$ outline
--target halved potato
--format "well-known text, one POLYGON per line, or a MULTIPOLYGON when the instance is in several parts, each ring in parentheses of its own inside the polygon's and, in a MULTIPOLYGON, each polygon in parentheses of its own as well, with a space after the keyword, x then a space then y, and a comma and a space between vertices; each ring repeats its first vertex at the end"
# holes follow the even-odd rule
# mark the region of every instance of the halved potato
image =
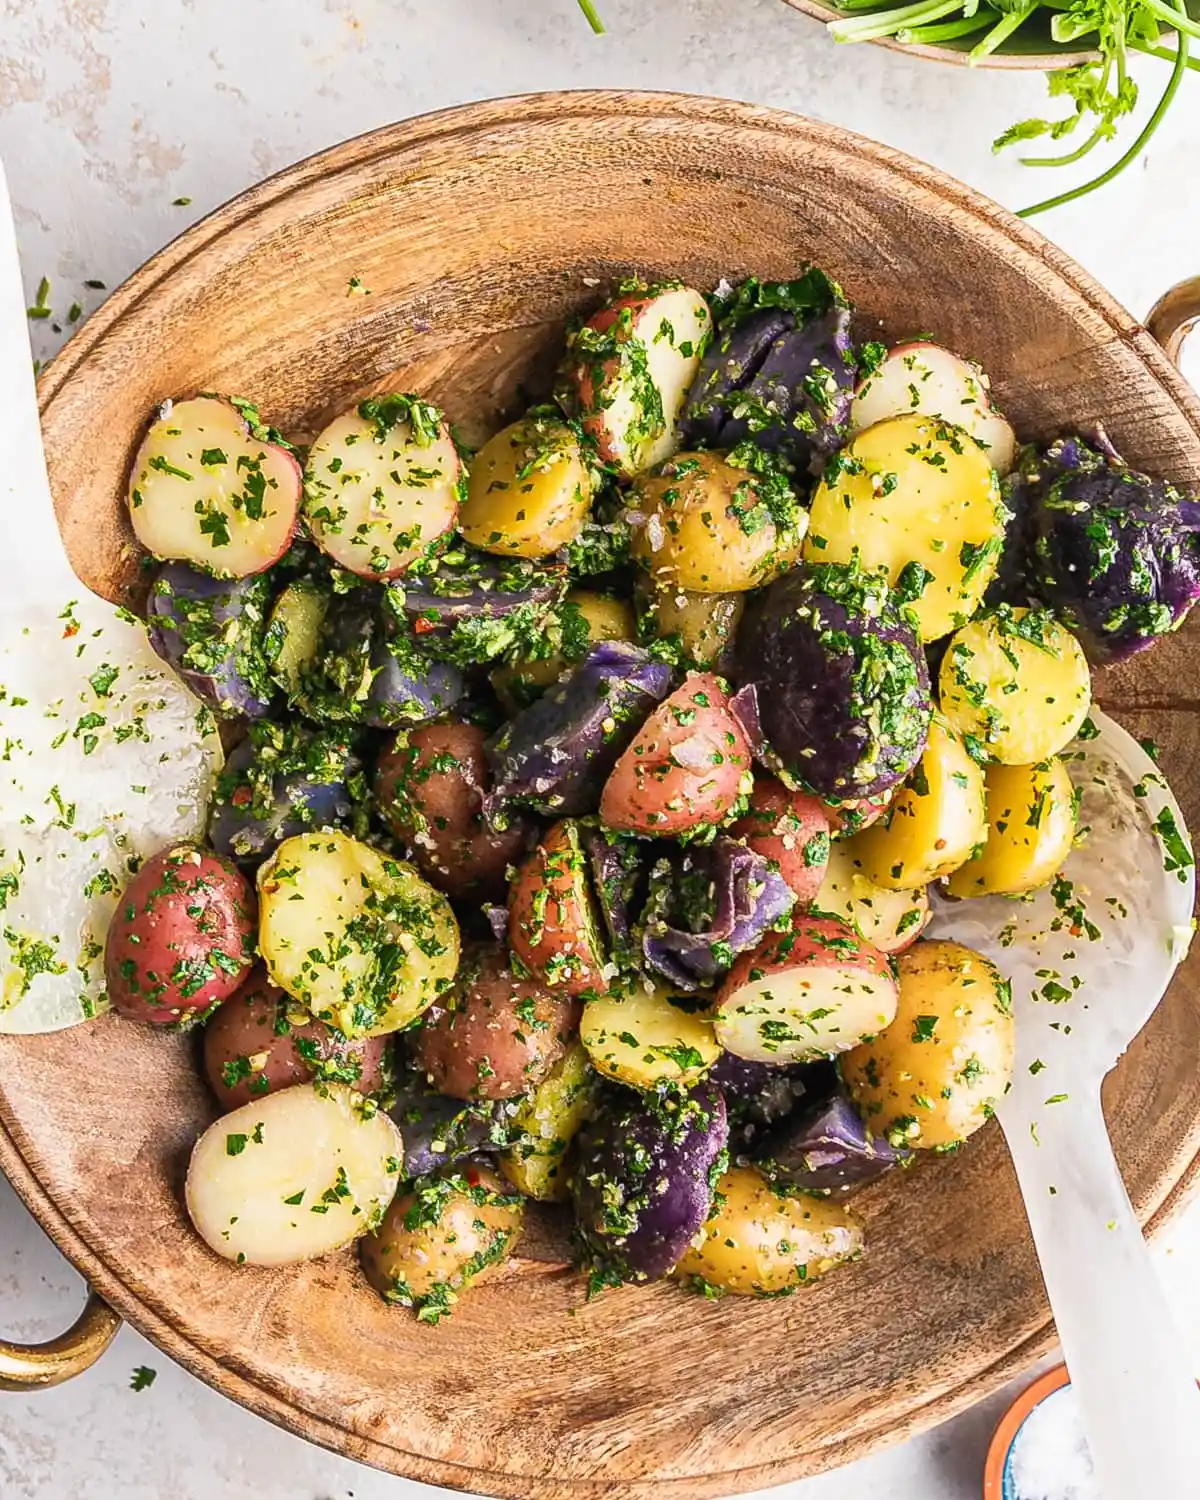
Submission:
POLYGON ((264 571, 281 557, 292 541, 301 497, 301 468, 291 451, 270 439, 254 408, 245 402, 207 395, 165 404, 147 432, 133 464, 129 490, 129 514, 137 540, 158 559, 183 561, 217 577, 244 577, 264 571))
POLYGON ((568 1164, 571 1147, 592 1106, 595 1080, 585 1047, 577 1040, 538 1085, 523 1100, 512 1120, 513 1131, 519 1132, 512 1146, 501 1154, 498 1162, 504 1175, 521 1193, 540 1201, 563 1201, 570 1196, 568 1164))
POLYGON ((931 910, 927 890, 923 888, 897 891, 878 886, 867 877, 857 856, 854 841, 839 840, 831 844, 823 882, 812 902, 813 912, 833 914, 850 923, 872 946, 884 953, 899 953, 914 943, 930 920, 931 910))
POLYGON ((941 715, 934 713, 923 757, 893 800, 884 819, 854 837, 854 852, 867 878, 877 886, 896 891, 919 890, 961 866, 984 841, 987 827, 984 772, 969 752, 960 734, 941 715))
POLYGON ((986 772, 987 836, 982 849, 950 876, 946 886, 950 894, 960 898, 990 894, 1019 895, 1048 883, 1059 870, 1072 850, 1076 829, 1074 786, 1061 759, 1053 757, 1029 766, 992 765, 986 772))
POLYGON ((717 1041, 730 1053, 747 1060, 779 1065, 813 1060, 852 1048, 864 1037, 886 1028, 896 1010, 896 986, 886 957, 863 940, 851 926, 835 917, 796 915, 789 933, 771 933, 756 950, 738 957, 716 999, 715 1026, 717 1041))
POLYGON ((938 418, 962 428, 983 446, 993 467, 1002 477, 1013 468, 1017 443, 1012 427, 992 404, 987 375, 978 367, 932 342, 909 342, 892 348, 880 366, 858 387, 851 410, 851 430, 856 433, 882 421, 904 414, 938 418))
POLYGON ((186 1206, 196 1231, 215 1253, 240 1264, 279 1266, 323 1256, 374 1228, 395 1191, 402 1165, 401 1134, 390 1118, 342 1084, 299 1084, 243 1106, 217 1120, 199 1139, 191 1156, 186 1183, 186 1206))
POLYGON ((325 830, 285 839, 258 872, 260 911, 259 948, 272 980, 317 1017, 351 1037, 378 1035, 403 1029, 424 1012, 450 984, 458 966, 460 943, 458 926, 448 901, 404 862, 392 859, 344 833, 325 830))
POLYGON ((588 516, 593 496, 592 472, 575 431, 565 421, 537 413, 510 425, 490 439, 473 459, 466 498, 458 521, 464 539, 482 550, 506 556, 543 558, 575 539, 588 516))
POLYGON ((1059 753, 1076 735, 1091 705, 1091 673, 1077 638, 1047 610, 1003 607, 960 628, 951 639, 939 670, 939 700, 943 712, 962 734, 974 737, 993 759, 1011 765, 1026 765, 1059 753))
POLYGON ((568 341, 568 378, 573 386, 584 427, 596 443, 600 457, 627 479, 671 456, 679 447, 678 418, 712 332, 712 318, 702 294, 684 286, 664 286, 630 293, 599 312, 568 341))
POLYGON ((859 563, 868 570, 881 570, 914 613, 921 639, 932 642, 964 623, 976 612, 1000 562, 1007 517, 990 457, 962 429, 934 419, 905 414, 864 430, 832 461, 813 501, 803 557, 813 563, 859 563))
POLYGON ((721 1048, 714 1035, 712 1019, 695 996, 675 994, 664 986, 647 987, 636 981, 615 983, 609 992, 585 1003, 579 1037, 596 1071, 637 1089, 652 1090, 664 1084, 690 1086, 700 1081, 720 1056, 721 1048))
POLYGON ((327 425, 310 448, 304 474, 304 514, 315 541, 339 565, 358 575, 384 580, 398 577, 457 523, 462 463, 441 411, 415 395, 395 393, 367 400, 327 425))

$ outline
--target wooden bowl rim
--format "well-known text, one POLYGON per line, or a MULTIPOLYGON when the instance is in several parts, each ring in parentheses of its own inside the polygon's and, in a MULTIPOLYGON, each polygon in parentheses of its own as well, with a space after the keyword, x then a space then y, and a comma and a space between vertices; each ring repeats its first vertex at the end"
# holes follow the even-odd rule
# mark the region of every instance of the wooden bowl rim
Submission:
MULTIPOLYGON (((191 227, 143 265, 110 296, 44 371, 38 386, 43 419, 62 389, 120 321, 136 315, 139 304, 156 287, 238 225, 316 183, 431 141, 564 116, 653 120, 670 116, 703 127, 723 126, 786 135, 874 166, 931 194, 1037 257, 1098 316, 1146 367, 1200 440, 1200 403, 1156 342, 1109 294, 1042 235, 986 197, 927 165, 847 130, 766 106, 661 91, 563 91, 514 96, 458 106, 379 128, 308 157, 251 188, 191 227)), ((0 1167, 54 1244, 128 1322, 191 1373, 284 1429, 336 1452, 419 1481, 526 1500, 530 1488, 523 1477, 427 1457, 400 1446, 361 1437, 335 1422, 284 1400, 235 1367, 208 1353, 123 1283, 37 1180, 4 1116, 0 1094, 0 1167)), ((798 1457, 728 1469, 713 1477, 731 1490, 763 1487, 843 1464, 942 1421, 977 1402, 1046 1353, 1056 1340, 1051 1321, 958 1387, 934 1393, 918 1409, 870 1432, 798 1457)), ((1198 1119, 1191 1138, 1196 1150, 1146 1224, 1147 1233, 1158 1233, 1184 1206, 1200 1184, 1200 1124, 1198 1119)), ((620 1494, 641 1500, 670 1493, 686 1500, 697 1493, 697 1476, 621 1482, 620 1494)), ((616 1492, 609 1480, 566 1480, 548 1475, 538 1491, 599 1498, 616 1492)))
MULTIPOLYGON (((1057 71, 1097 61, 1100 55, 1096 50, 1068 51, 1057 50, 1044 53, 993 53, 977 64, 969 64, 967 52, 946 46, 924 43, 902 43, 894 37, 876 38, 872 43, 902 54, 963 67, 1017 71, 1057 71)), ((785 0, 786 4, 813 19, 825 23, 838 19, 841 13, 821 0, 785 0)))

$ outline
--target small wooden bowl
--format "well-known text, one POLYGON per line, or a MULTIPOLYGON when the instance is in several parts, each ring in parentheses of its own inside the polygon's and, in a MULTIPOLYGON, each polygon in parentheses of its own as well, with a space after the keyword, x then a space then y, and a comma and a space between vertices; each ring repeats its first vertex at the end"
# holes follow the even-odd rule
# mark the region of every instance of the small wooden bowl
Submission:
MULTIPOLYGON (((283 430, 301 436, 373 389, 420 389, 479 431, 544 387, 569 316, 596 303, 607 282, 633 271, 711 286, 722 276, 786 277, 811 258, 841 277, 869 329, 892 338, 919 328, 984 362, 1003 406, 1030 439, 1103 422, 1132 461, 1183 483, 1200 481, 1200 405, 1150 334, 1039 234, 954 181, 899 154, 829 126, 746 105, 653 94, 583 93, 481 103, 380 130, 287 170, 200 223, 145 266, 82 328, 41 380, 49 471, 68 552, 83 581, 114 600, 137 581, 137 563, 122 502, 128 464, 150 409, 166 395, 213 389, 252 394, 283 430), (371 295, 347 295, 354 276, 371 295)), ((590 1304, 551 1246, 534 1249, 435 1330, 383 1305, 367 1288, 350 1253, 289 1270, 233 1269, 190 1233, 179 1193, 189 1148, 214 1111, 193 1061, 194 1042, 108 1018, 63 1035, 0 1039, 0 1163, 49 1234, 115 1309, 187 1368, 240 1403, 315 1442, 413 1479, 527 1500, 695 1500, 779 1483, 849 1460, 947 1417, 1001 1385, 1051 1345, 1054 1332, 1001 1134, 988 1127, 962 1152, 884 1181, 862 1196, 870 1253, 793 1301, 709 1303, 666 1285, 605 1295, 590 1304)), ((1200 1126, 1200 955, 1191 961, 1113 1079, 1106 1099, 1122 1168, 1138 1213, 1154 1229, 1177 1209, 1197 1179, 1200 1126)), ((1193 827, 1200 827, 1195 625, 1100 683, 1100 696, 1137 735, 1152 734, 1193 827)))
MULTIPOLYGON (((995 51, 975 66, 991 69, 1052 72, 1096 61, 1100 55, 1095 50, 1057 47, 1051 40, 1045 13, 1035 16, 995 51)), ((968 53, 978 40, 977 36, 939 44, 902 43, 893 37, 877 39, 877 45, 912 56, 970 67, 968 53)), ((787 4, 806 15, 824 23, 839 19, 844 13, 820 0, 784 0, 787 4)), ((1188 0, 1187 10, 1195 18, 1200 15, 1200 4, 1195 0, 1188 0)))

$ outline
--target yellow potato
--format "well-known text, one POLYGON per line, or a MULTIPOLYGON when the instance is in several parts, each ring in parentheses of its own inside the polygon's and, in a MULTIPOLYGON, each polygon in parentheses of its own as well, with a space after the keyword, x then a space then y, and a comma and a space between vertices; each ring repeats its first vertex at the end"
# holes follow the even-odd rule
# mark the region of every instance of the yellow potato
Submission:
POLYGON ((986 770, 987 838, 982 850, 950 876, 946 886, 950 894, 960 898, 993 894, 1018 895, 1048 883, 1064 863, 1071 850, 1076 830, 1075 793, 1064 763, 1055 756, 1030 766, 993 765, 986 770))
POLYGON ((286 838, 258 873, 260 952, 272 980, 316 1016, 350 1036, 378 1035, 403 1029, 423 1013, 451 982, 457 969, 460 945, 459 929, 449 902, 406 863, 392 859, 344 833, 327 830, 286 838))
POLYGON ((467 542, 490 553, 531 558, 545 557, 573 540, 583 528, 593 499, 592 475, 575 432, 562 420, 532 414, 502 430, 485 444, 471 465, 467 496, 459 515, 459 529, 467 542))
POLYGON ((576 1041, 547 1077, 524 1098, 513 1118, 513 1125, 520 1133, 513 1146, 501 1154, 498 1162, 504 1175, 522 1194, 540 1201, 563 1201, 569 1197, 568 1153, 591 1108, 594 1078, 585 1049, 576 1041))
POLYGON ((868 570, 882 569, 913 609, 922 641, 934 641, 963 623, 977 610, 996 571, 1002 550, 1006 514, 995 473, 986 452, 965 432, 934 419, 905 414, 877 424, 861 433, 842 453, 837 471, 828 475, 814 497, 804 555, 810 562, 859 562, 868 570))
POLYGON ((832 841, 822 884, 812 904, 814 911, 831 913, 845 920, 868 942, 882 953, 900 952, 915 942, 930 919, 929 897, 924 888, 897 891, 880 887, 866 877, 856 851, 856 842, 852 839, 832 841))
POLYGON ((650 641, 678 635, 686 663, 700 670, 722 670, 731 653, 735 635, 745 608, 744 596, 740 594, 695 594, 679 588, 656 588, 646 575, 639 575, 637 586, 644 638, 650 641))
POLYGON ((492 673, 492 684, 503 700, 515 709, 524 705, 557 680, 562 673, 583 659, 595 643, 611 640, 636 641, 637 631, 634 609, 628 601, 578 588, 568 593, 560 609, 547 625, 545 638, 550 650, 547 656, 526 659, 492 673))
POLYGON ((986 957, 952 941, 924 940, 896 958, 900 997, 895 1019, 884 1032, 841 1057, 842 1076, 873 1134, 884 1135, 894 1146, 937 1148, 959 1144, 986 1122, 1011 1079, 1015 1038, 1010 987, 986 957))
POLYGON ((805 1194, 786 1195, 774 1190, 756 1169, 741 1165, 726 1172, 718 1183, 714 1212, 703 1227, 698 1245, 694 1242, 674 1269, 675 1276, 735 1294, 767 1296, 784 1295, 814 1281, 835 1267, 862 1254, 862 1224, 853 1212, 836 1201, 805 1194))
POLYGON ((634 559, 660 589, 676 588, 703 594, 741 593, 763 585, 794 565, 798 558, 806 515, 793 505, 791 518, 779 526, 766 500, 774 486, 748 470, 733 466, 724 456, 706 453, 682 453, 636 481, 631 497, 632 509, 644 518, 635 525, 631 551, 634 559))
POLYGON ((919 763, 892 802, 884 819, 854 837, 854 854, 868 880, 888 890, 917 890, 959 868, 985 839, 987 828, 984 773, 967 749, 960 734, 936 713, 931 722, 927 744, 919 763))
POLYGON ((435 1323, 451 1312, 462 1291, 495 1271, 510 1253, 522 1228, 523 1202, 493 1171, 469 1164, 453 1174, 422 1180, 420 1187, 395 1198, 378 1228, 360 1243, 360 1257, 367 1279, 384 1300, 414 1309, 420 1321, 435 1323))
POLYGON ((939 694, 942 711, 961 732, 980 741, 992 759, 1011 765, 1027 765, 1057 754, 1075 737, 1091 705, 1091 678, 1086 658, 1075 636, 1046 610, 1002 607, 991 614, 957 630, 940 665, 939 694))
POLYGON ((631 982, 585 1004, 579 1034, 593 1067, 603 1075, 643 1090, 652 1090, 663 1084, 691 1085, 700 1081, 722 1053, 708 1014, 695 1009, 695 997, 678 995, 679 1004, 672 1004, 672 993, 664 984, 648 990, 639 983, 631 982))

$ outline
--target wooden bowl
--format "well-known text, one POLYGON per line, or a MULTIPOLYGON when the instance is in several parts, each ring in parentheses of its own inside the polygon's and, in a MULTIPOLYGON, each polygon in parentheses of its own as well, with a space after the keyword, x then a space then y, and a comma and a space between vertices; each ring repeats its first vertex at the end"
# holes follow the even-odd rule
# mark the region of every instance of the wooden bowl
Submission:
MULTIPOLYGON (((576 93, 479 104, 384 129, 293 167, 203 221, 144 267, 86 324, 41 380, 46 447, 62 532, 80 578, 114 600, 137 579, 137 565, 121 500, 128 462, 148 413, 163 396, 210 388, 253 394, 284 431, 303 435, 374 388, 418 388, 478 431, 545 385, 569 316, 595 303, 608 281, 632 271, 712 286, 722 274, 785 277, 812 258, 842 278, 869 326, 890 337, 921 329, 982 360, 1022 433, 1038 438, 1102 421, 1131 460, 1180 482, 1200 481, 1200 406, 1152 337, 1051 244, 997 207, 927 167, 843 131, 762 108, 663 94, 576 93), (347 295, 356 275, 371 295, 347 295)), ((56 1243, 122 1315, 192 1372, 249 1408, 314 1441, 402 1476, 524 1500, 693 1500, 774 1484, 844 1462, 943 1419, 987 1394, 1050 1348, 1054 1334, 1004 1142, 990 1127, 962 1152, 884 1181, 862 1197, 871 1247, 866 1258, 791 1301, 710 1303, 664 1285, 583 1300, 582 1282, 547 1250, 532 1252, 435 1330, 378 1301, 349 1253, 290 1270, 238 1270, 213 1256, 188 1229, 179 1191, 191 1142, 214 1114, 187 1040, 109 1019, 62 1035, 0 1039, 0 1164, 56 1243)), ((1153 1229, 1177 1209, 1196 1178, 1200 1124, 1200 957, 1189 964, 1110 1084, 1108 1110, 1132 1200, 1153 1229)), ((1153 734, 1192 824, 1200 828, 1195 626, 1100 683, 1100 697, 1137 735, 1153 734)))
MULTIPOLYGON (((1041 11, 1034 16, 994 52, 973 66, 990 69, 1052 72, 1096 61, 1100 54, 1093 49, 1058 46, 1051 38, 1047 11, 1041 11)), ((903 43, 892 37, 878 39, 876 44, 912 56, 970 67, 968 54, 979 38, 975 36, 939 44, 903 43)), ((784 0, 787 4, 806 15, 824 23, 838 19, 843 13, 822 0, 784 0)), ((1187 9, 1193 19, 1200 18, 1200 0, 1188 0, 1187 9)))

